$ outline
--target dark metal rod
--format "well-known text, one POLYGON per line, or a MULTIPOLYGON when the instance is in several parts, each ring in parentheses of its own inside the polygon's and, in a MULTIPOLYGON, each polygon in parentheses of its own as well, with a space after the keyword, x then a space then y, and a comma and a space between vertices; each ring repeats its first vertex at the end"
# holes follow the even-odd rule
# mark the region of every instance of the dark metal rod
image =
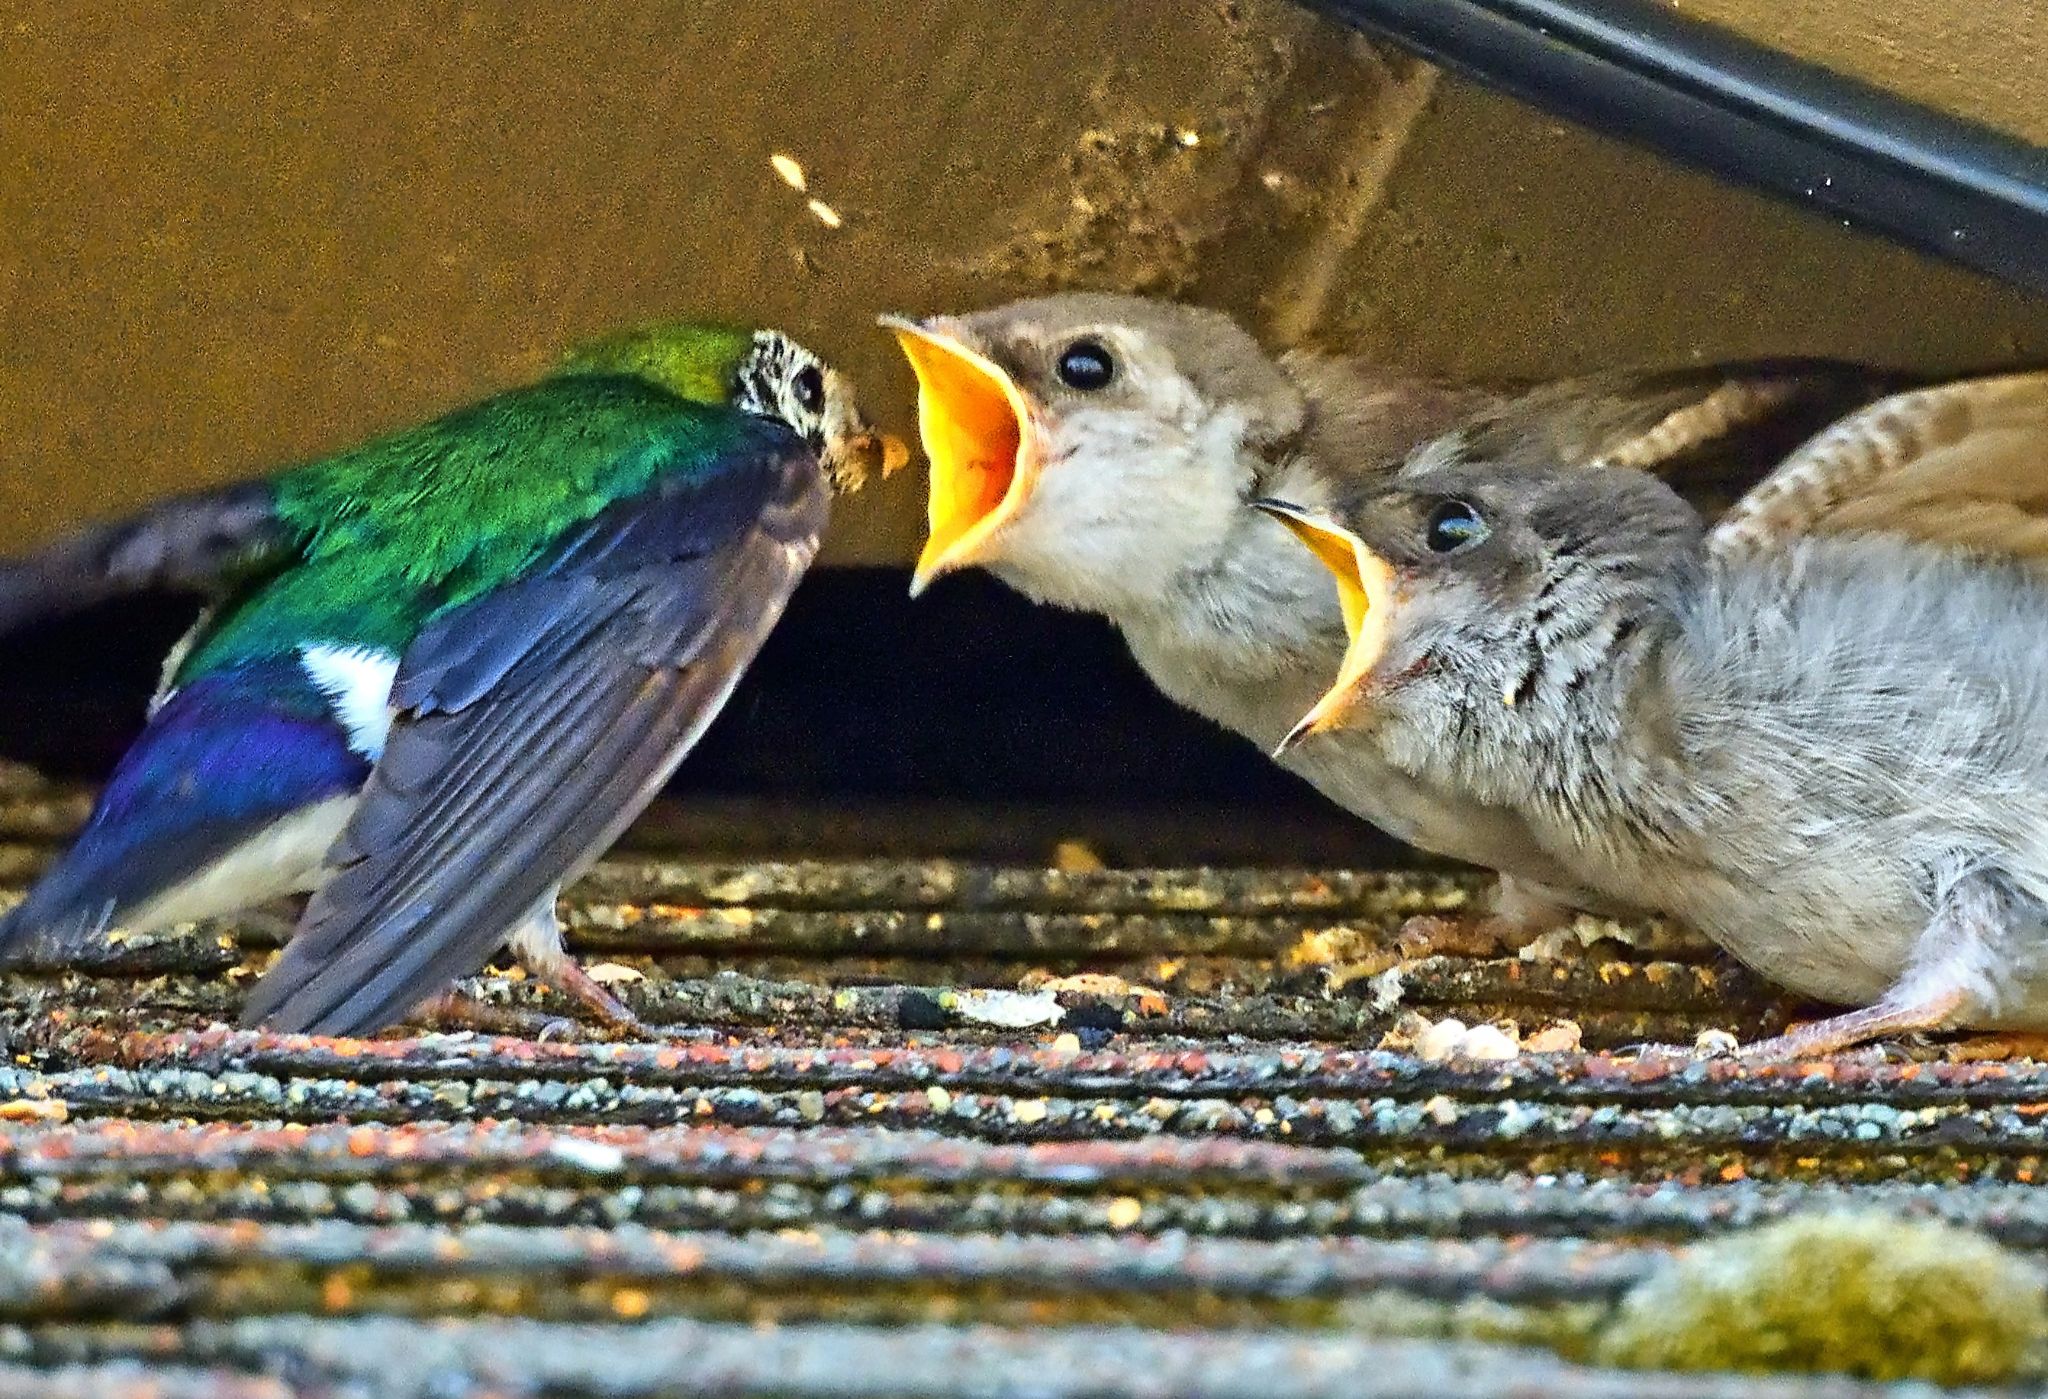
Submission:
POLYGON ((1306 0, 1313 8, 1567 119, 2032 290, 2048 294, 2048 150, 1915 104, 1870 85, 1785 56, 1704 23, 1678 18, 1635 0, 1306 0))

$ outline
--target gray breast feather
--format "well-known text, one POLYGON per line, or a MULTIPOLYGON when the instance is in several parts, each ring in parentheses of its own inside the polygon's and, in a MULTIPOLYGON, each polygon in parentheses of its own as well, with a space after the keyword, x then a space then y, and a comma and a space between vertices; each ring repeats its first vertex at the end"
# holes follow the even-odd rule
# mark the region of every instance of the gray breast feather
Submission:
POLYGON ((2026 892, 2048 902, 2048 588, 2020 571, 1894 540, 1803 541, 1777 553, 1717 568, 1684 610, 1661 672, 1681 756, 1671 815, 1694 836, 1699 869, 1678 910, 1760 968, 1815 993, 1860 998, 1864 981, 1889 982, 1926 917, 1937 884, 1964 868, 1997 865, 2026 892), (1821 985, 1769 965, 1773 938, 1784 945, 1777 955, 1833 965, 1858 985, 1821 985), (1801 949, 1802 938, 1838 944, 1801 949))

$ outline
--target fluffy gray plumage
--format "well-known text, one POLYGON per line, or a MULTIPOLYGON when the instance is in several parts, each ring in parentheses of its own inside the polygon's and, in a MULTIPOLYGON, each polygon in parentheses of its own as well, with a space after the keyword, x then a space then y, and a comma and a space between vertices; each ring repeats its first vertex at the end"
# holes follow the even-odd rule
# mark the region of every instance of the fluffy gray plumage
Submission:
MULTIPOLYGON (((1273 355, 1218 312, 1133 297, 1069 294, 924 321, 925 331, 986 357, 1029 407, 1016 455, 1036 470, 1008 493, 1006 521, 971 550, 950 549, 929 571, 979 565, 1036 600, 1103 614, 1121 630, 1138 662, 1164 694, 1271 751, 1328 684, 1344 651, 1345 632, 1327 576, 1275 521, 1245 507, 1253 496, 1279 496, 1314 508, 1397 473, 1460 460, 1634 464, 1659 472, 1712 509, 1731 502, 1812 432, 1893 387, 1896 379, 1855 366, 1816 360, 1755 361, 1648 373, 1612 373, 1537 385, 1454 384, 1347 357, 1299 351, 1273 355), (1063 348, 1094 341, 1116 365, 1108 384, 1085 392, 1062 383, 1057 370, 1063 348)), ((1515 811, 1417 781, 1387 766, 1371 746, 1344 735, 1291 749, 1280 760, 1337 803, 1412 845, 1516 875, 1504 932, 1528 936, 1575 907, 1605 907, 1532 839, 1515 811)), ((935 454, 935 475, 952 468, 935 454)))
POLYGON ((1354 498, 1337 516, 1399 578, 1386 644, 1336 742, 1365 746, 1416 783, 1516 812, 1548 858, 1614 905, 1681 918, 1766 976, 1818 999, 1876 1008, 1813 1028, 1781 1047, 1816 1050, 1888 1030, 1952 1025, 2048 1030, 2048 582, 2028 567, 1886 534, 1794 537, 1769 550, 1713 550, 1696 515, 1662 484, 1640 474, 1450 469, 1354 498), (1472 503, 1492 532, 1444 555, 1430 552, 1416 524, 1447 499, 1472 503))

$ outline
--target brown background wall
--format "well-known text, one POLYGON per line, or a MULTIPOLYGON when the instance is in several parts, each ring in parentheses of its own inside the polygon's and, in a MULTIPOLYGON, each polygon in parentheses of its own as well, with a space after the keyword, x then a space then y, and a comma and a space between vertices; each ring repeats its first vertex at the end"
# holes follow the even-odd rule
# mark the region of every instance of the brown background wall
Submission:
MULTIPOLYGON (((1318 338, 1449 370, 1521 373, 1765 351, 1822 351, 1946 368, 2048 356, 2048 305, 1681 171, 1371 50, 1277 0, 954 0, 918 5, 717 6, 637 0, 578 6, 431 0, 407 5, 99 3, 17 0, 0 23, 0 426, 7 482, 0 548, 178 486, 252 473, 411 420, 541 369, 564 343, 623 322, 695 309, 780 323, 856 371, 882 417, 904 422, 909 383, 870 320, 878 309, 931 310, 1074 283, 1188 294, 1235 308, 1276 339, 1318 338), (844 224, 828 230, 769 169, 771 152, 796 156, 844 224)), ((918 534, 920 483, 909 475, 843 511, 830 558, 904 559, 918 534)), ((1962 27, 2018 67, 2041 29, 2011 46, 1996 20, 1962 27)), ((1922 94, 1969 96, 1961 70, 1922 94)), ((1886 29, 1868 41, 1879 56, 1911 38, 1886 29)), ((1970 13, 2034 10, 2023 0, 1970 13)))
POLYGON ((1860 77, 1906 96, 2039 144, 2048 144, 2048 3, 2035 0, 1672 0, 1674 10, 1720 24, 1805 60, 1860 77))

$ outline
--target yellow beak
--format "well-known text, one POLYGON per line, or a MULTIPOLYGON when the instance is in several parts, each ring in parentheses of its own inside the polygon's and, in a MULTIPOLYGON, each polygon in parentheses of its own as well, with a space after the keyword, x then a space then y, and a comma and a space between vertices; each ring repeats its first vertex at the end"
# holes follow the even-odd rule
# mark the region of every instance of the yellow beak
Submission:
POLYGON ((929 462, 928 533, 910 588, 914 598, 941 574, 982 561, 991 538, 1022 510, 1036 482, 1036 453, 1029 450, 1030 407, 1004 369, 956 339, 899 317, 883 317, 880 322, 895 334, 919 381, 918 429, 929 462))
POLYGON ((1284 753, 1304 738, 1342 727, 1358 702, 1388 642, 1389 625, 1396 592, 1395 570, 1355 535, 1331 521, 1284 502, 1264 499, 1253 504, 1289 528, 1334 575, 1349 642, 1335 681, 1311 709, 1277 745, 1274 756, 1284 753))

